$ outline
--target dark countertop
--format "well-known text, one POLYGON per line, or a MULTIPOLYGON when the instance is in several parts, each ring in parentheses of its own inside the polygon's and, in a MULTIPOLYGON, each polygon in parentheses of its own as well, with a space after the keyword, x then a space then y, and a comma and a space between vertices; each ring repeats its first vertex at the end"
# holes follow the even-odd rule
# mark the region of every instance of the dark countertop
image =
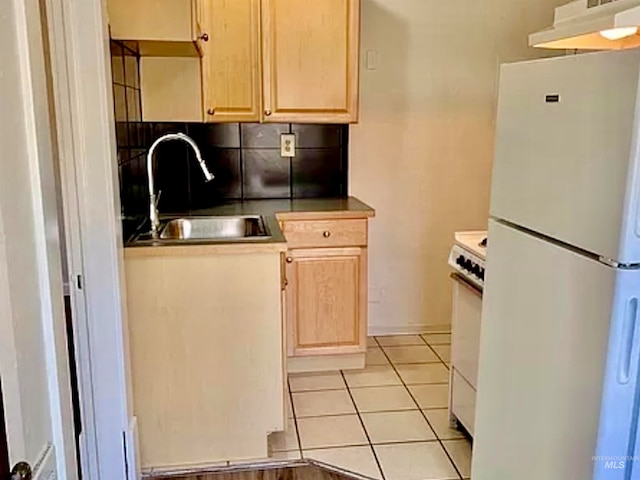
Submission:
MULTIPOLYGON (((372 208, 354 197, 342 198, 296 199, 295 200, 277 199, 234 201, 226 202, 211 208, 197 210, 183 214, 160 215, 161 221, 176 218, 183 218, 207 216, 262 215, 272 236, 265 238, 253 238, 249 240, 235 241, 206 240, 198 241, 168 241, 138 240, 136 235, 126 243, 125 247, 144 247, 155 246, 225 244, 260 244, 287 243, 277 220, 318 220, 332 218, 365 218, 374 216, 375 212, 372 208)), ((148 221, 144 226, 148 228, 148 221)))
POLYGON ((248 200, 225 203, 214 207, 191 212, 190 216, 246 215, 258 214, 263 215, 275 215, 280 219, 308 219, 324 217, 331 218, 337 217, 358 218, 374 216, 375 211, 369 206, 354 197, 346 198, 310 199, 282 200, 278 199, 248 200))

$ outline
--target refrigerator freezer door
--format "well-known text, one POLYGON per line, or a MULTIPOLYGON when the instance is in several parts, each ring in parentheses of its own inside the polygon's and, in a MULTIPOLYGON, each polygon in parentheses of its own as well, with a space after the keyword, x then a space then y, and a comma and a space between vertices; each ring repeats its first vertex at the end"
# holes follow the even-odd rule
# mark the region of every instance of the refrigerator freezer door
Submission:
POLYGON ((640 262, 640 243, 637 206, 640 181, 637 177, 638 147, 638 84, 640 69, 640 51, 633 51, 586 54, 512 64, 502 66, 498 105, 496 148, 491 198, 491 215, 620 263, 640 262))
POLYGON ((486 278, 483 304, 472 476, 473 480, 587 480, 592 478, 593 457, 595 453, 609 325, 614 297, 616 270, 565 249, 490 220, 486 278))

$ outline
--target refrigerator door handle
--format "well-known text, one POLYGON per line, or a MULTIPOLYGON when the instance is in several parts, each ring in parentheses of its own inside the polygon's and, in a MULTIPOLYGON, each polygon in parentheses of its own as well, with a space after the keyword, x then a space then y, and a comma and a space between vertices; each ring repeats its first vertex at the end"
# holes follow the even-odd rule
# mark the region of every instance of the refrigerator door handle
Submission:
POLYGON ((619 352, 620 354, 618 365, 618 371, 617 380, 619 384, 626 385, 630 380, 630 374, 632 357, 634 342, 637 332, 638 299, 634 297, 628 300, 625 311, 625 317, 619 352))

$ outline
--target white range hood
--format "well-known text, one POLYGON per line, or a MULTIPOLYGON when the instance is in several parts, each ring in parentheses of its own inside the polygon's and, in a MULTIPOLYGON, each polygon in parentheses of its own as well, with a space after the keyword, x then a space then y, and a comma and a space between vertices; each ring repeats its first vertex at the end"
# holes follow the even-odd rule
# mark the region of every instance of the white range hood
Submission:
POLYGON ((631 48, 640 46, 640 36, 638 28, 640 24, 640 0, 576 0, 555 9, 554 25, 550 28, 529 35, 529 44, 535 47, 557 49, 572 49, 609 50, 631 48))

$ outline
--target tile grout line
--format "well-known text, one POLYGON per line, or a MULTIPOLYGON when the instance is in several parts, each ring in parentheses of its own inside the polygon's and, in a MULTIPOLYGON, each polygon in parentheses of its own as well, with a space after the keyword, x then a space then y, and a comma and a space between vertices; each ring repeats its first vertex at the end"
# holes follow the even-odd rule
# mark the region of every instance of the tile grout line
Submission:
MULTIPOLYGON (((387 366, 391 363, 404 366, 405 365, 413 365, 436 364, 443 363, 445 367, 449 370, 448 366, 440 356, 425 339, 420 336, 423 343, 419 344, 403 345, 383 345, 379 343, 375 346, 367 346, 367 349, 378 349, 383 352, 388 362, 387 364, 371 364, 368 366, 387 366), (422 347, 426 345, 435 356, 437 360, 408 362, 392 362, 385 349, 401 348, 408 347, 422 347)), ((447 346, 447 344, 443 344, 440 346, 447 346)))
MULTIPOLYGON (((244 150, 242 146, 242 128, 240 123, 238 123, 237 128, 239 145, 238 152, 240 176, 240 195, 241 199, 245 199, 245 167, 244 150)), ((287 380, 288 383, 288 377, 287 380)))
MULTIPOLYGON (((419 335, 422 340, 424 343, 445 366, 448 370, 450 369, 448 364, 444 361, 438 353, 427 341, 422 335, 419 335)), ((449 348, 451 348, 451 344, 449 344, 449 348)))
POLYGON ((333 387, 331 388, 317 388, 306 390, 301 390, 291 391, 292 394, 296 394, 315 393, 327 391, 334 391, 332 392, 344 390, 347 388, 337 388, 333 387))
MULTIPOLYGON (((310 419, 322 418, 327 417, 337 417, 352 416, 356 414, 352 413, 340 413, 338 414, 330 414, 320 415, 304 416, 300 417, 301 420, 310 419)), ((385 410, 379 410, 368 412, 361 412, 364 413, 396 413, 414 411, 419 409, 410 409, 385 410)), ((402 385, 391 385, 387 387, 402 387, 402 385)), ((379 387, 369 387, 372 388, 379 388, 379 387)), ((443 407, 439 408, 443 410, 443 407)), ((439 385, 444 385, 443 383, 439 385)), ((380 387, 381 389, 385 387, 380 387)), ((435 409, 430 410, 436 410, 435 409)))
MULTIPOLYGON (((396 367, 378 341, 376 337, 374 337, 381 349, 383 353, 391 365, 396 374, 399 378, 409 395, 417 406, 421 414, 436 437, 437 441, 452 465, 460 480, 463 480, 463 476, 448 451, 445 447, 437 432, 429 420, 414 396, 401 376, 396 367)), ((429 346, 425 339, 420 336, 427 346, 429 346)))
MULTIPOLYGON (((414 365, 437 364, 444 363, 436 353, 436 360, 426 361, 406 362, 396 363, 401 366, 408 365, 414 365)), ((380 364, 377 363, 373 364, 369 364, 368 367, 388 367, 389 363, 380 364)), ((368 347, 368 349, 376 349, 382 350, 385 348, 396 348, 394 347, 368 347)), ((413 345, 413 347, 421 347, 425 345, 413 345)), ((388 358, 390 357, 385 357, 388 358)))
MULTIPOLYGON (((297 394, 315 393, 328 392, 335 392, 345 390, 345 388, 325 388, 327 389, 317 388, 319 389, 297 391, 293 391, 290 393, 297 394)), ((359 390, 371 388, 382 388, 396 386, 401 386, 397 384, 382 384, 378 385, 365 385, 348 387, 353 390, 359 390)), ((412 384, 412 386, 425 385, 443 385, 448 384, 448 381, 442 381, 438 382, 424 382, 412 384)), ((432 362, 427 364, 399 364, 403 366, 436 365, 442 362, 432 362)), ((331 414, 327 415, 312 415, 315 416, 328 416, 349 415, 347 414, 331 414)), ((389 365, 385 365, 384 367, 389 367, 389 365)))
POLYGON ((386 477, 382 468, 382 466, 374 447, 361 415, 361 413, 351 392, 351 390, 344 374, 344 370, 341 370, 340 373, 346 386, 348 394, 354 406, 357 415, 367 440, 375 461, 377 465, 382 478, 382 480, 386 480, 386 477))
MULTIPOLYGON (((352 443, 336 445, 317 446, 305 449, 303 450, 308 451, 329 450, 358 447, 369 446, 382 446, 412 444, 437 443, 437 437, 432 440, 414 440, 392 441, 381 442, 376 444, 370 443, 352 443)), ((386 412, 368 412, 371 413, 388 413, 386 412)), ((411 412, 415 412, 415 410, 411 410, 411 412)), ((366 428, 365 431, 366 434, 366 428)))

